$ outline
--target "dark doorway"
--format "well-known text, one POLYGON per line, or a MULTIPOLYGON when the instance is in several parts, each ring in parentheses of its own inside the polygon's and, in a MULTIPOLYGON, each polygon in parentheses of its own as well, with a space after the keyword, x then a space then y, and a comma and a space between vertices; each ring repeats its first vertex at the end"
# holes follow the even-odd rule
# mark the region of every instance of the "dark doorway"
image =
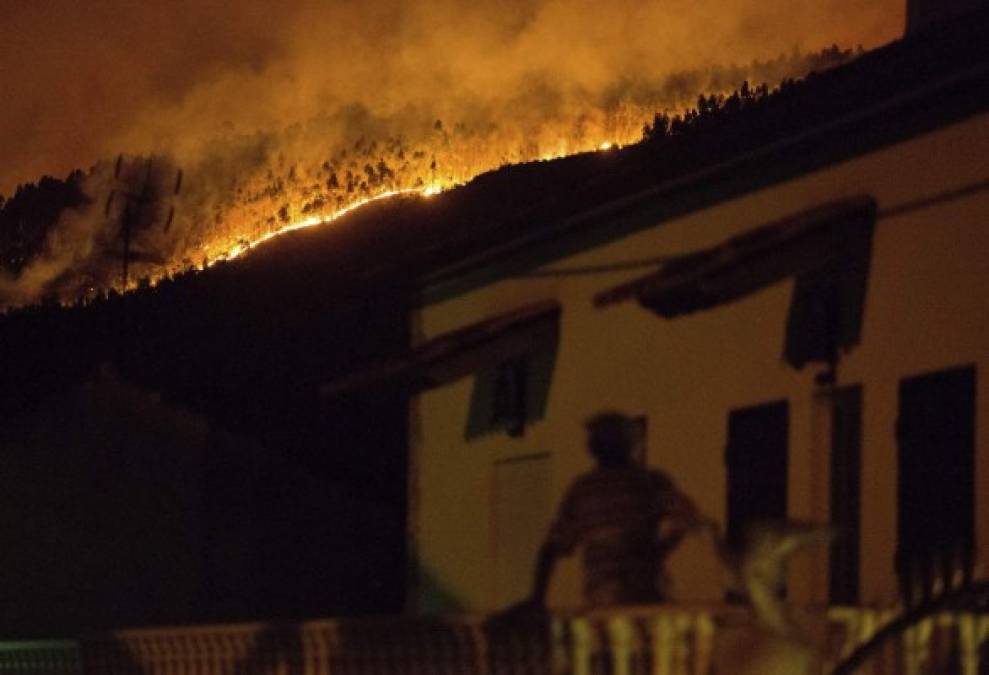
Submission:
POLYGON ((854 605, 858 603, 859 571, 861 447, 862 388, 858 385, 838 388, 832 393, 830 507, 830 522, 839 532, 832 546, 829 569, 829 600, 831 604, 854 605))
POLYGON ((728 441, 726 451, 727 479, 727 538, 729 546, 738 547, 742 545, 746 523, 756 520, 785 518, 787 509, 788 423, 788 403, 784 400, 767 404, 730 411, 728 422, 728 441))
POLYGON ((909 600, 919 592, 926 598, 930 594, 933 577, 959 568, 968 569, 972 556, 974 531, 974 428, 976 375, 974 367, 962 367, 904 379, 899 389, 899 416, 897 424, 898 452, 898 526, 897 569, 905 597, 909 600))

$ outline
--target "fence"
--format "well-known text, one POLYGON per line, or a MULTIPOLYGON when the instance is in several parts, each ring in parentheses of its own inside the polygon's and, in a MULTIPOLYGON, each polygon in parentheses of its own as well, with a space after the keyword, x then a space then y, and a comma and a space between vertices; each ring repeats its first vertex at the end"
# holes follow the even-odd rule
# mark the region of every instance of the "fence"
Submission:
POLYGON ((78 642, 71 640, 45 640, 35 641, 0 642, 0 673, 23 675, 81 675, 82 667, 78 642))
MULTIPOLYGON (((127 630, 80 640, 0 643, 0 673, 71 675, 359 675, 477 673, 481 675, 563 673, 578 675, 708 675, 722 633, 749 622, 743 610, 736 608, 637 608, 555 617, 549 624, 525 623, 492 628, 479 617, 346 619, 287 624, 258 624, 127 630)), ((989 615, 948 612, 925 618, 882 645, 856 673, 911 675, 930 672, 981 675, 989 671, 989 615)), ((829 670, 898 616, 889 611, 836 607, 820 612, 821 639, 829 670)))

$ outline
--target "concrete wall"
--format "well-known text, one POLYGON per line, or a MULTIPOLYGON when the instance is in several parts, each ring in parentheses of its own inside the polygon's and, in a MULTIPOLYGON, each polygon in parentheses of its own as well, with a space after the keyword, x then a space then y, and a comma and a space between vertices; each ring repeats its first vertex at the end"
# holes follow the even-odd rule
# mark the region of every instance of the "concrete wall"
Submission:
MULTIPOLYGON (((493 560, 498 546, 492 531, 492 477, 496 461, 532 453, 551 452, 552 500, 555 505, 574 477, 592 465, 583 447, 582 420, 608 407, 648 416, 647 462, 665 468, 707 513, 724 520, 726 420, 729 410, 785 398, 790 404, 789 516, 826 522, 829 514, 827 421, 814 404, 814 365, 797 372, 782 360, 785 322, 793 281, 782 282, 725 306, 670 320, 661 319, 631 302, 597 310, 592 304, 594 293, 640 275, 641 271, 584 276, 503 280, 459 297, 423 308, 416 320, 420 339, 429 338, 536 300, 555 298, 563 305, 560 345, 546 415, 517 439, 502 433, 465 441, 471 378, 420 395, 412 404, 414 506, 411 526, 420 562, 420 605, 427 609, 491 609, 494 604, 493 560)), ((896 534, 896 421, 898 384, 903 377, 964 364, 976 364, 978 372, 976 424, 976 537, 980 558, 989 560, 989 346, 989 264, 989 192, 983 190, 895 215, 883 214, 914 200, 940 195, 987 178, 985 157, 989 155, 989 116, 983 115, 689 215, 554 263, 553 267, 595 264, 694 251, 772 221, 836 199, 866 193, 876 198, 881 215, 876 226, 861 345, 841 360, 838 383, 863 386, 861 592, 862 603, 888 603, 896 597, 893 558, 896 534)), ((671 566, 676 599, 713 601, 722 596, 718 570, 709 543, 689 540, 675 556, 671 566)), ((824 600, 827 588, 827 553, 822 550, 792 567, 791 592, 796 600, 824 600)), ((579 605, 579 566, 569 559, 552 580, 551 603, 560 608, 579 605)))

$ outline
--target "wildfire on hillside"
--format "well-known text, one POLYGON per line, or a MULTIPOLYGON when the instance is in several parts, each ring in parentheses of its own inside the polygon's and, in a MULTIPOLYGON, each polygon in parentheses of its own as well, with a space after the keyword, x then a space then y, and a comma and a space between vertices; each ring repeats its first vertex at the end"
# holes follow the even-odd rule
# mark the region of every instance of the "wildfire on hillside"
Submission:
POLYGON ((254 240, 241 240, 225 251, 221 252, 219 259, 234 259, 239 257, 254 248, 278 236, 302 229, 330 223, 356 210, 373 202, 392 198, 401 195, 419 195, 425 197, 430 197, 442 191, 437 185, 423 188, 409 188, 389 190, 351 202, 327 215, 312 216, 293 222, 271 231, 254 240))
POLYGON ((96 165, 84 176, 82 188, 92 201, 89 207, 63 217, 38 260, 26 266, 15 282, 0 281, 0 304, 20 304, 48 295, 66 301, 150 283, 181 272, 207 268, 218 261, 236 258, 281 234, 334 221, 368 203, 406 193, 428 196, 464 183, 481 174, 507 165, 550 160, 578 153, 606 153, 638 140, 657 112, 678 113, 692 106, 701 92, 728 93, 745 80, 772 84, 853 59, 855 52, 833 48, 817 54, 792 54, 770 62, 675 74, 652 83, 621 83, 601 95, 572 90, 549 105, 528 105, 519 98, 517 112, 495 111, 452 123, 434 118, 431 111, 402 110, 392 114, 375 114, 363 107, 345 107, 304 123, 268 133, 221 133, 196 156, 183 160, 181 193, 171 194, 177 165, 173 159, 129 157, 96 165), (122 260, 129 268, 122 275, 122 260))
MULTIPOLYGON (((524 111, 509 120, 450 123, 416 116, 375 117, 366 111, 350 110, 266 137, 226 138, 223 144, 226 154, 247 159, 229 177, 222 195, 209 180, 211 195, 200 194, 191 183, 192 196, 184 200, 178 213, 188 224, 184 231, 193 235, 168 255, 169 263, 157 273, 207 265, 212 261, 236 257, 278 234, 334 220, 367 203, 397 194, 419 193, 428 196, 467 182, 479 174, 507 165, 550 160, 586 152, 607 152, 641 139, 643 128, 658 111, 679 112, 694 104, 698 94, 712 91, 726 93, 746 79, 768 81, 771 86, 786 77, 799 77, 811 70, 836 65, 853 57, 855 52, 832 49, 818 54, 783 57, 774 62, 704 73, 680 73, 637 91, 620 90, 602 100, 578 97, 552 110, 524 111), (347 129, 344 140, 326 141, 338 136, 341 125, 347 129)), ((192 175, 212 175, 215 155, 192 170, 192 175)))
POLYGON ((605 152, 640 139, 642 127, 652 115, 643 110, 636 120, 637 130, 599 127, 593 131, 561 129, 559 137, 550 140, 547 146, 531 141, 528 146, 506 151, 495 142, 476 140, 454 145, 440 132, 438 150, 414 150, 409 154, 397 140, 380 149, 372 142, 362 149, 360 140, 348 161, 348 151, 341 151, 332 162, 306 169, 296 164, 288 170, 289 181, 264 182, 243 200, 230 203, 200 246, 208 266, 211 261, 235 258, 279 235, 334 221, 370 203, 400 195, 418 195, 429 197, 467 182, 480 174, 506 165, 538 161, 549 161, 584 152, 605 152))

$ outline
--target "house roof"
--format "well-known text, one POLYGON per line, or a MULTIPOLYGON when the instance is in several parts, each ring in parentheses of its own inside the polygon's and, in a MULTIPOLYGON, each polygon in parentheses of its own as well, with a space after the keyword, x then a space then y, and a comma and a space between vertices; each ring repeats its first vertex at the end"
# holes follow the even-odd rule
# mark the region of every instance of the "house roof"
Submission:
POLYGON ((665 317, 672 317, 729 302, 788 276, 793 276, 831 264, 842 251, 842 244, 852 238, 856 231, 871 225, 875 217, 876 202, 869 196, 859 196, 822 205, 743 233, 713 247, 683 255, 669 261, 657 271, 598 293, 593 300, 596 306, 603 307, 627 300, 636 300, 665 317))
POLYGON ((875 200, 866 194, 828 203, 756 228, 731 238, 718 245, 671 259, 658 271, 601 292, 594 297, 595 306, 602 307, 631 299, 662 317, 670 318, 731 302, 788 277, 795 278, 796 284, 788 314, 784 352, 787 362, 798 368, 811 361, 834 362, 840 350, 848 351, 860 342, 867 279, 870 265, 873 228, 877 211, 875 200))
POLYGON ((447 196, 448 212, 433 220, 430 236, 409 249, 407 261, 414 256, 425 303, 452 296, 504 276, 522 273, 559 258, 640 229, 985 111, 989 102, 989 51, 983 48, 989 29, 989 10, 981 10, 961 19, 931 28, 868 53, 850 63, 785 85, 758 105, 724 111, 677 134, 631 146, 616 153, 592 153, 551 162, 509 167, 483 176, 447 196))
POLYGON ((549 300, 534 303, 512 311, 500 314, 431 339, 404 355, 377 363, 367 368, 342 377, 320 387, 321 395, 330 397, 359 390, 366 390, 380 384, 394 385, 399 384, 412 391, 426 389, 447 383, 486 365, 492 365, 525 354, 540 337, 555 341, 561 308, 556 301, 549 300))

